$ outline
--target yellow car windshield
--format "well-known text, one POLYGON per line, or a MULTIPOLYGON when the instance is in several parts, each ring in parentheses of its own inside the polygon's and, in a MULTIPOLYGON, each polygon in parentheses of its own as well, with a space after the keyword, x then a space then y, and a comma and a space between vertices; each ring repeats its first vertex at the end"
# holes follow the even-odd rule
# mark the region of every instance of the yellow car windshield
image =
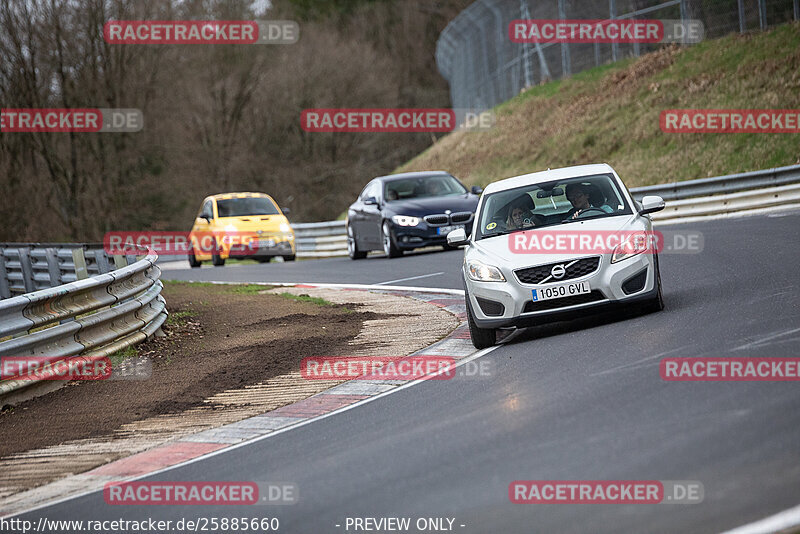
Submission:
POLYGON ((243 198, 221 199, 217 200, 218 217, 232 217, 261 215, 272 215, 279 214, 277 207, 267 197, 247 197, 243 198))

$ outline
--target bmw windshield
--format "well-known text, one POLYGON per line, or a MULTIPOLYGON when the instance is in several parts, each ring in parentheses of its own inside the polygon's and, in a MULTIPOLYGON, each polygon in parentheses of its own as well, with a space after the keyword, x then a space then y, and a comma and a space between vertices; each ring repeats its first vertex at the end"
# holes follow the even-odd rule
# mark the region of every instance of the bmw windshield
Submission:
POLYGON ((420 198, 449 196, 466 194, 468 191, 457 179, 449 175, 436 175, 434 176, 420 177, 392 180, 386 182, 384 194, 387 201, 413 199, 420 198))

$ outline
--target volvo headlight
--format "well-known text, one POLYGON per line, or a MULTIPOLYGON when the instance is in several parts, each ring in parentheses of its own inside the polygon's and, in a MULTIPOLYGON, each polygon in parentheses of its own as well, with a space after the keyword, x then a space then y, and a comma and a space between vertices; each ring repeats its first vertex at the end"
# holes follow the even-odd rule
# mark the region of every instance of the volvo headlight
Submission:
POLYGON ((500 270, 496 267, 488 265, 476 260, 471 260, 467 262, 467 272, 470 279, 475 281, 490 282, 505 282, 506 280, 500 270))
POLYGON ((612 264, 629 258, 645 252, 649 250, 648 235, 644 232, 638 232, 632 234, 623 240, 619 245, 615 247, 612 253, 611 262, 612 264))
POLYGON ((394 223, 400 226, 406 226, 410 227, 417 226, 420 222, 420 218, 411 216, 396 215, 392 217, 394 223))

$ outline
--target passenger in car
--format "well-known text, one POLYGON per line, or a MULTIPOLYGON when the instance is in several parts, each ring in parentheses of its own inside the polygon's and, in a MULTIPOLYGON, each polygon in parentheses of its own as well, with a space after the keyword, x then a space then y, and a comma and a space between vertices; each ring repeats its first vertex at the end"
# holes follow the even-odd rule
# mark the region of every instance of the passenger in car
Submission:
POLYGON ((439 196, 445 192, 443 184, 437 180, 429 180, 426 187, 426 191, 429 196, 439 196))
POLYGON ((508 211, 508 216, 506 220, 506 229, 511 230, 538 226, 541 221, 541 217, 534 214, 522 203, 514 203, 508 211))

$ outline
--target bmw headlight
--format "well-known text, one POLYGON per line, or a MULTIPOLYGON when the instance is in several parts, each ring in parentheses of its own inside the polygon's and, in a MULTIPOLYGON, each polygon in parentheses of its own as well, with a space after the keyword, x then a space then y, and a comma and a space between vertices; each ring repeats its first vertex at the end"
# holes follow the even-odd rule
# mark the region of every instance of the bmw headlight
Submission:
POLYGON ((644 232, 638 232, 632 234, 622 241, 619 245, 615 247, 612 253, 611 262, 612 264, 632 257, 645 252, 649 250, 648 235, 644 232))
POLYGON ((410 227, 417 226, 420 222, 420 218, 411 216, 396 215, 392 217, 394 223, 400 226, 405 226, 410 227))
POLYGON ((488 265, 476 260, 471 260, 466 263, 468 276, 472 280, 486 282, 505 282, 506 280, 501 271, 496 267, 488 265))

